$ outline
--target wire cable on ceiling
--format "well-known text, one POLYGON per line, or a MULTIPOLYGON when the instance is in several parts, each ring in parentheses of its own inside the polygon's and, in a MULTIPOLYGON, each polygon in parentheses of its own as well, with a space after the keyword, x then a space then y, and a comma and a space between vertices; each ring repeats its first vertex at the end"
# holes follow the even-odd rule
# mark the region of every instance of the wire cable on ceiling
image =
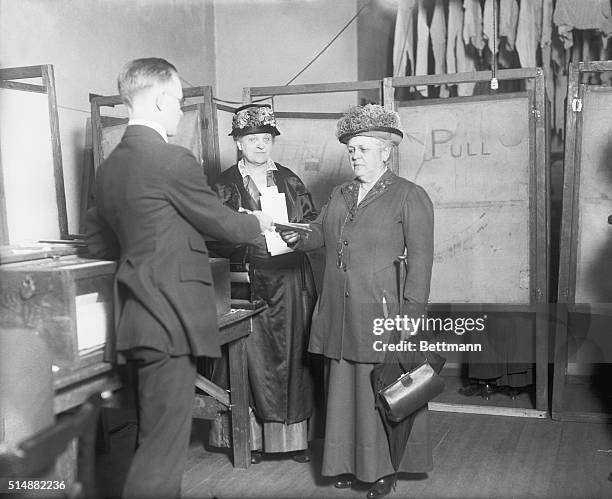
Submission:
MULTIPOLYGON (((362 13, 364 10, 372 4, 374 0, 370 0, 359 8, 359 9, 356 13, 316 55, 283 86, 288 86, 292 83, 308 69, 349 27, 362 13)), ((231 105, 236 105, 240 106, 244 104, 243 102, 223 99, 217 97, 213 97, 213 101, 219 103, 231 105)), ((90 114, 90 111, 87 111, 62 105, 58 105, 59 108, 90 114)), ((269 100, 273 100, 273 96, 269 96, 251 101, 255 103, 261 102, 269 100)), ((190 87, 194 87, 194 85, 183 77, 179 76, 180 80, 190 87)))
MULTIPOLYGON (((314 57, 283 86, 287 86, 291 84, 309 68, 348 28, 362 13, 364 10, 372 4, 374 0, 370 0, 361 7, 359 9, 356 13, 314 57)), ((241 105, 245 103, 242 102, 234 101, 213 97, 213 101, 225 104, 241 105)), ((261 98, 251 102, 256 103, 272 99, 272 96, 261 98)), ((188 84, 190 86, 194 86, 188 81, 181 77, 181 80, 188 84)))

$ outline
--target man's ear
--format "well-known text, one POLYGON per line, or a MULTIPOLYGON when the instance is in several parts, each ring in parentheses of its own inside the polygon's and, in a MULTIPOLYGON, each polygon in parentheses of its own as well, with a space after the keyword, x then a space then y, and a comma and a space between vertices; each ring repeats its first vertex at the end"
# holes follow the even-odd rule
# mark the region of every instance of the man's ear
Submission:
POLYGON ((162 92, 160 92, 156 94, 155 101, 156 107, 159 111, 163 111, 165 105, 164 96, 162 92))

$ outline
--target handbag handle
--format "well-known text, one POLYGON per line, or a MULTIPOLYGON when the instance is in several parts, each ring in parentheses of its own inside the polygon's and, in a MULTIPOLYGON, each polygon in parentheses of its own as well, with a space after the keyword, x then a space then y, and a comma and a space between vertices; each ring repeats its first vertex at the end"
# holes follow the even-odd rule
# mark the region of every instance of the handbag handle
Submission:
MULTIPOLYGON (((399 265, 398 280, 399 278, 398 289, 398 312, 400 316, 403 316, 403 312, 404 290, 407 270, 407 262, 406 249, 403 254, 398 256, 399 265)), ((420 351, 425 358, 426 362, 431 363, 429 356, 427 351, 420 351)), ((404 373, 408 372, 401 361, 399 364, 404 373)), ((401 340, 401 334, 399 334, 399 337, 396 342, 401 340)))

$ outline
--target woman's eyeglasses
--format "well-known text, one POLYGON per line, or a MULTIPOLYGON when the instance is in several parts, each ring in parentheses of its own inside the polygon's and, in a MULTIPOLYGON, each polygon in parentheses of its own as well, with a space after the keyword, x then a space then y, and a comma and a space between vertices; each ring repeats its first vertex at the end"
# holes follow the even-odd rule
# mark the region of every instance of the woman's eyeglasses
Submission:
POLYGON ((361 155, 365 155, 371 151, 379 148, 372 147, 356 146, 358 147, 351 146, 347 146, 347 151, 349 155, 353 155, 354 153, 358 151, 361 155))

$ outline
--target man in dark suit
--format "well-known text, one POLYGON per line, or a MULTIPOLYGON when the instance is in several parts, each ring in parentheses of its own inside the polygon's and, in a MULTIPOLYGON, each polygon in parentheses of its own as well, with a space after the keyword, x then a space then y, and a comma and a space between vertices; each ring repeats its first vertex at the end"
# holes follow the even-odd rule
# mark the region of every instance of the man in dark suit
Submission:
POLYGON ((222 205, 208 185, 206 177, 196 159, 187 149, 167 143, 167 136, 175 135, 181 116, 182 90, 176 67, 162 59, 151 58, 133 60, 125 66, 118 77, 119 92, 128 109, 130 120, 121 142, 98 169, 96 183, 96 208, 88 213, 88 245, 93 256, 119 258, 115 284, 115 303, 116 331, 113 348, 118 362, 131 361, 137 366, 139 418, 138 446, 129 470, 123 492, 124 497, 179 497, 182 472, 186 463, 190 432, 196 370, 195 359, 199 356, 220 357, 220 342, 211 272, 205 238, 237 243, 250 243, 263 231, 272 227, 271 219, 259 211, 252 215, 237 213, 222 205))

